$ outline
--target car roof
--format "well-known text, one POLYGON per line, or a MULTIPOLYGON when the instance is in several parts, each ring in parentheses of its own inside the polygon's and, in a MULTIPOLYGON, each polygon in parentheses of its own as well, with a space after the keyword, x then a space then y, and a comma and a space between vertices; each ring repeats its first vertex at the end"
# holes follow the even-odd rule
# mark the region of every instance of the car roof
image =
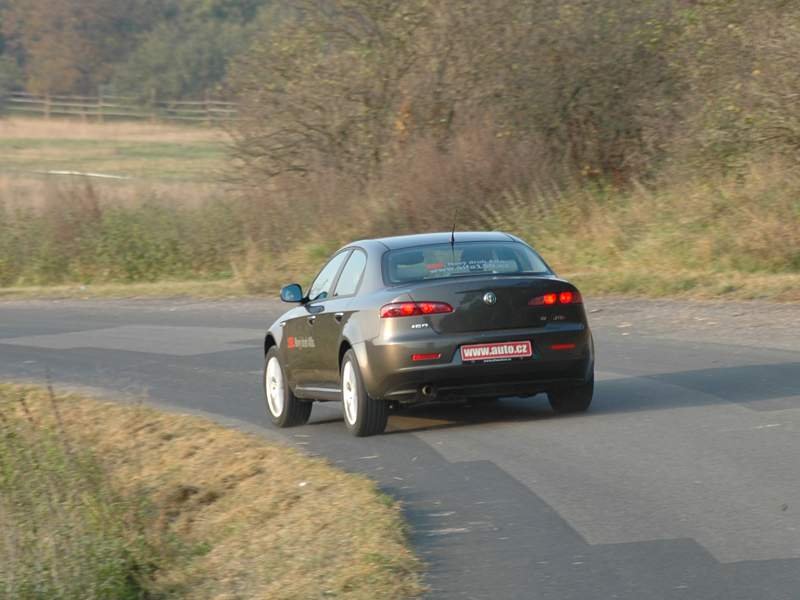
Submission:
MULTIPOLYGON (((379 243, 391 250, 424 245, 449 243, 451 239, 451 232, 428 233, 388 237, 354 242, 348 245, 358 245, 370 242, 379 243)), ((454 238, 456 243, 463 242, 520 241, 513 236, 502 232, 471 232, 455 231, 454 238)))

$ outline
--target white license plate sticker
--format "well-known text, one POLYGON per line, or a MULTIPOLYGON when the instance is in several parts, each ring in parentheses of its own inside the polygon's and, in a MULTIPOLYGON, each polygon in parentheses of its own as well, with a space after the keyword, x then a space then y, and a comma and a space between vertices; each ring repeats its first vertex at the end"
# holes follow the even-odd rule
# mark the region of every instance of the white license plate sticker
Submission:
POLYGON ((511 342, 480 344, 462 346, 460 349, 462 361, 467 362, 484 361, 507 360, 517 358, 525 358, 533 356, 531 341, 518 341, 516 342, 511 342))

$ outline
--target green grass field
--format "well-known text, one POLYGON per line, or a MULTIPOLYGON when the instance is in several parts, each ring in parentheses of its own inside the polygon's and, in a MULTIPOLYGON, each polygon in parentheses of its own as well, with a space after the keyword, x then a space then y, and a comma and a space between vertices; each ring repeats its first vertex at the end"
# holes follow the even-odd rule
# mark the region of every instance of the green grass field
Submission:
POLYGON ((0 140, 0 173, 15 175, 31 175, 53 170, 100 173, 151 181, 212 181, 224 165, 225 149, 218 141, 184 143, 147 141, 143 142, 127 141, 110 142, 102 140, 60 140, 24 139, 0 140))
POLYGON ((184 127, 143 123, 86 123, 54 120, 16 119, 0 121, 0 174, 22 177, 41 174, 48 171, 72 171, 115 175, 156 184, 160 182, 215 182, 225 166, 227 136, 219 130, 196 127, 184 127))

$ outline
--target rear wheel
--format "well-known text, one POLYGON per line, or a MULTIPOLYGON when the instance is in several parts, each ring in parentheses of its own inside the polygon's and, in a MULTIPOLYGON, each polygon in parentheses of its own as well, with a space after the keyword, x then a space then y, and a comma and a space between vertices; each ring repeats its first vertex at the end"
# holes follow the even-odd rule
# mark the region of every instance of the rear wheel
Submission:
POLYGON ((548 400, 553 410, 559 413, 570 413, 583 412, 587 410, 591 404, 593 395, 594 378, 578 386, 562 388, 548 392, 548 400))
POLYGON ((364 437, 382 433, 385 429, 388 418, 388 403, 382 400, 370 398, 367 393, 361 377, 360 370, 356 356, 352 350, 348 350, 343 357, 341 370, 342 396, 344 420, 349 431, 355 436, 364 437))
POLYGON ((267 411, 275 425, 284 428, 303 424, 308 421, 313 403, 300 400, 293 394, 286 380, 284 370, 280 360, 277 348, 273 346, 269 350, 265 358, 264 383, 267 411))

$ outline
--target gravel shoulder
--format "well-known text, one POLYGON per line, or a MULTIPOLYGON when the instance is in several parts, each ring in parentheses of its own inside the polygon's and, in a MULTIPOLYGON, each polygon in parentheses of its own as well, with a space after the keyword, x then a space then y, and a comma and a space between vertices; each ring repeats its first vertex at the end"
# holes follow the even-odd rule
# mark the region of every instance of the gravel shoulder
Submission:
POLYGON ((639 335, 697 342, 705 342, 796 351, 800 351, 800 304, 782 304, 756 301, 742 302, 725 302, 612 298, 587 299, 590 322, 593 327, 622 329, 639 335))

